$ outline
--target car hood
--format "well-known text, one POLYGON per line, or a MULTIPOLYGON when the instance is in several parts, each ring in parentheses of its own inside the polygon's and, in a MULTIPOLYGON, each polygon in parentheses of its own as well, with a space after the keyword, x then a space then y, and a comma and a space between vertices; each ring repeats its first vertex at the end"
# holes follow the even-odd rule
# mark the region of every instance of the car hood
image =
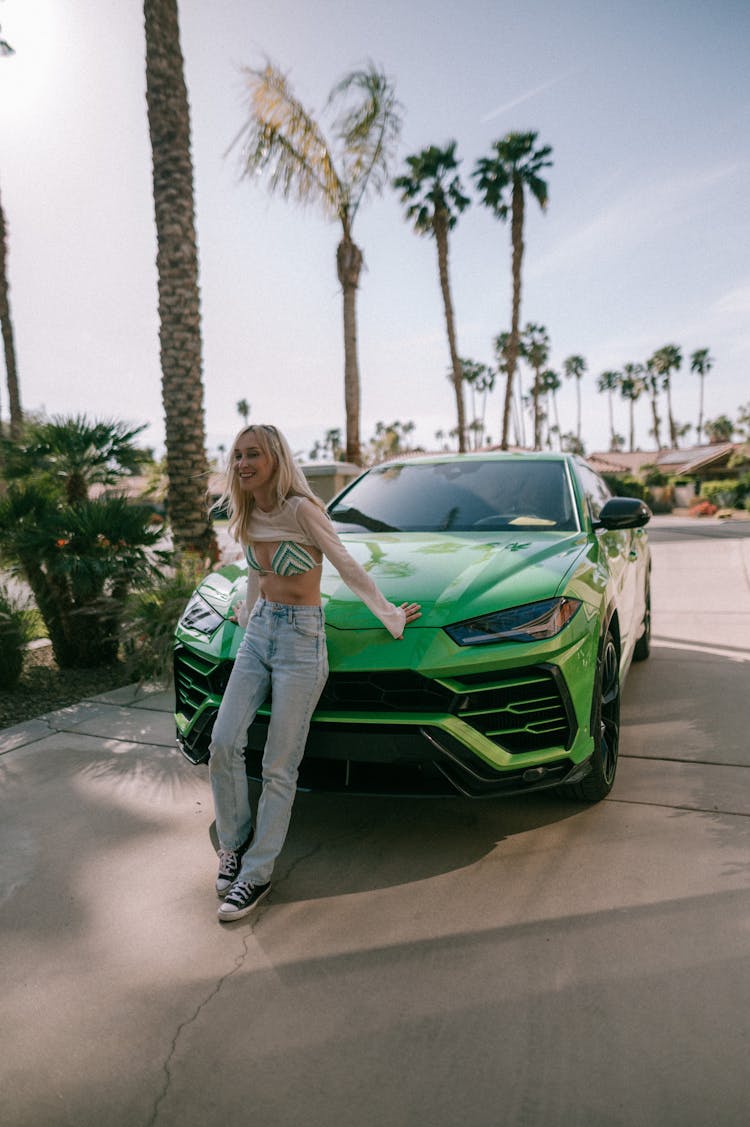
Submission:
MULTIPOLYGON (((385 596, 394 603, 417 602, 422 605, 422 617, 415 625, 434 628, 504 608, 555 596, 588 544, 584 534, 526 530, 520 532, 451 534, 447 533, 343 534, 341 538, 351 554, 365 569, 385 596)), ((359 629, 377 626, 377 621, 326 560, 322 578, 322 593, 328 625, 340 629, 359 629)))

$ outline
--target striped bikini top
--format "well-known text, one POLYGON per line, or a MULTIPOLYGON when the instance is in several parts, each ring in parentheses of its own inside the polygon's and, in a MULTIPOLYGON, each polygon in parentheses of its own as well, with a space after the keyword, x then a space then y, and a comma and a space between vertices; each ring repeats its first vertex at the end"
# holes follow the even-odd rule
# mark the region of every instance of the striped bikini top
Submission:
POLYGON ((290 541, 281 541, 275 551, 271 560, 271 571, 264 569, 257 559, 250 543, 246 547, 246 557, 249 567, 262 575, 273 574, 285 577, 303 574, 319 565, 318 561, 300 544, 290 541))

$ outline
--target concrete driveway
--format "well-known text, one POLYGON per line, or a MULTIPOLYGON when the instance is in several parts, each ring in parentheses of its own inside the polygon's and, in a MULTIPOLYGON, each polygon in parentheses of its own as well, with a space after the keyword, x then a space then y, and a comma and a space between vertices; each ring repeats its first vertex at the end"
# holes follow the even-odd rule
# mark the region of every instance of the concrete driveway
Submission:
POLYGON ((191 768, 174 749, 169 695, 122 690, 0 734, 1 1120, 5 1127, 127 1127, 207 1125, 441 1127, 744 1125, 748 1116, 750 808, 750 539, 717 525, 656 519, 653 526, 655 642, 651 660, 633 668, 627 682, 621 764, 613 796, 592 808, 541 795, 524 801, 415 800, 300 795, 271 896, 254 916, 227 927, 216 922, 211 804, 205 769, 191 768))

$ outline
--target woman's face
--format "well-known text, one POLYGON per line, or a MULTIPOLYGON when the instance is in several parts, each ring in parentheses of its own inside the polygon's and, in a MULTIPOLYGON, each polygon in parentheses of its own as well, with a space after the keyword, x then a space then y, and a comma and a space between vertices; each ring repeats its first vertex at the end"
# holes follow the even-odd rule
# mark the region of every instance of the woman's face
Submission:
POLYGON ((272 456, 264 452, 258 444, 255 433, 251 430, 240 435, 235 444, 234 451, 234 471, 238 477, 242 492, 256 493, 266 491, 271 484, 276 471, 276 463, 272 456))

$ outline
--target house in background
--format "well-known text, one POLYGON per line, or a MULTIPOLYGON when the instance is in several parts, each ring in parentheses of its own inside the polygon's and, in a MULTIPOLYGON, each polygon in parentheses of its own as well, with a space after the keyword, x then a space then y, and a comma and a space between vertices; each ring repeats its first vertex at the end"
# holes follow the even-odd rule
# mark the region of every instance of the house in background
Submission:
POLYGON ((736 472, 727 467, 735 451, 748 450, 748 443, 722 443, 656 451, 616 452, 597 452, 587 456, 587 460, 597 472, 627 475, 643 480, 654 467, 665 476, 675 481, 674 502, 677 507, 688 507, 700 493, 703 482, 730 477, 736 472))

